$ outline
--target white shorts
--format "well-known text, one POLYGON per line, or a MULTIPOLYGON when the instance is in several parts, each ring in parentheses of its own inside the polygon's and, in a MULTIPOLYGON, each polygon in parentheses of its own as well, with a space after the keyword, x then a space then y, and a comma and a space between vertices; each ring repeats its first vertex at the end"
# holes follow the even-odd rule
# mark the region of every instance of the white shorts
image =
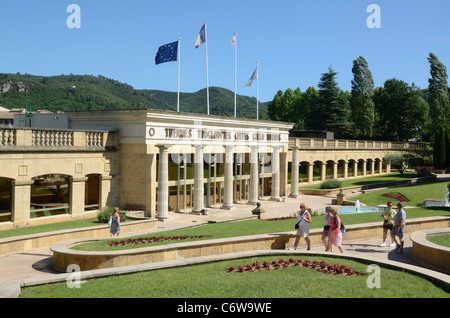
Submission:
POLYGON ((299 228, 297 230, 297 236, 301 236, 301 237, 305 238, 309 236, 309 225, 299 225, 299 228))

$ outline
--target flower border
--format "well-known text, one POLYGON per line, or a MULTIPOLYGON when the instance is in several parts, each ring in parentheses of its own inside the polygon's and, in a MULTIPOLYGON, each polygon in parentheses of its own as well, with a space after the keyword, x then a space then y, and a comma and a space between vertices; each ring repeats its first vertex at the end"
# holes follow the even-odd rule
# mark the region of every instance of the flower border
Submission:
POLYGON ((303 263, 301 259, 294 260, 292 257, 287 261, 281 258, 277 261, 272 259, 272 262, 265 261, 261 263, 256 259, 253 264, 241 265, 237 266, 239 267, 231 266, 227 269, 227 272, 233 273, 254 272, 266 270, 269 271, 285 268, 292 266, 301 266, 316 270, 316 271, 331 275, 354 276, 362 276, 363 274, 359 272, 355 271, 344 265, 339 266, 336 264, 332 265, 328 264, 324 261, 318 262, 316 259, 311 262, 307 259, 303 261, 303 263))
POLYGON ((166 236, 154 237, 156 236, 142 238, 142 237, 134 239, 130 239, 118 241, 113 241, 106 244, 109 246, 120 246, 138 244, 148 244, 158 242, 160 242, 178 240, 194 239, 198 238, 202 238, 206 237, 204 235, 188 236, 179 235, 177 236, 166 236))
POLYGON ((389 192, 387 193, 381 194, 381 196, 388 197, 396 200, 400 202, 409 202, 410 200, 408 199, 402 194, 398 192, 389 192))

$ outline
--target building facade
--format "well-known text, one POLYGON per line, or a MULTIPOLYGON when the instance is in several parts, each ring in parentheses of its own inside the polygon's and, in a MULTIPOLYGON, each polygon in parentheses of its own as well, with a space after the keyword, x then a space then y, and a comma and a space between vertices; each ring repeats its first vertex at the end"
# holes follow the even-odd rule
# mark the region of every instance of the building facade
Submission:
POLYGON ((74 218, 94 216, 98 210, 106 206, 118 206, 124 209, 144 210, 146 216, 163 220, 169 217, 169 211, 203 214, 211 208, 232 209, 239 203, 255 204, 262 199, 280 201, 285 196, 299 196, 298 186, 331 178, 342 179, 390 172, 390 165, 382 165, 386 152, 402 152, 411 150, 414 144, 377 141, 366 141, 289 137, 293 124, 288 123, 164 111, 136 110, 69 112, 70 129, 0 128, 0 230, 20 226, 63 221, 74 218))

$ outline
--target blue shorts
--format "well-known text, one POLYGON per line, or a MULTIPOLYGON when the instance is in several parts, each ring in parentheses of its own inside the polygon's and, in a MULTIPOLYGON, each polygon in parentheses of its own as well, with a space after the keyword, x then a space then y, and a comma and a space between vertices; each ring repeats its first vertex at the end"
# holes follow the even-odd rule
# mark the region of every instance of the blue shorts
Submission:
POLYGON ((405 225, 402 225, 399 229, 397 225, 394 225, 393 230, 392 230, 394 234, 400 238, 403 238, 404 233, 405 229, 405 225))

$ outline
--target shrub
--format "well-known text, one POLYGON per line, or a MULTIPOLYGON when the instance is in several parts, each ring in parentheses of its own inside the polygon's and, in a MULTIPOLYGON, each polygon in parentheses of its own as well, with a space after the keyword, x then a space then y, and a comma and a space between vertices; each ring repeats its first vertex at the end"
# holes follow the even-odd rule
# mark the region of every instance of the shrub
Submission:
MULTIPOLYGON (((109 219, 113 212, 113 208, 109 207, 105 207, 97 214, 97 218, 100 223, 108 223, 109 219)), ((119 211, 120 222, 124 222, 126 219, 125 213, 119 211)))
POLYGON ((340 188, 342 184, 342 182, 338 180, 332 179, 322 182, 322 184, 320 185, 320 189, 331 189, 340 188))

